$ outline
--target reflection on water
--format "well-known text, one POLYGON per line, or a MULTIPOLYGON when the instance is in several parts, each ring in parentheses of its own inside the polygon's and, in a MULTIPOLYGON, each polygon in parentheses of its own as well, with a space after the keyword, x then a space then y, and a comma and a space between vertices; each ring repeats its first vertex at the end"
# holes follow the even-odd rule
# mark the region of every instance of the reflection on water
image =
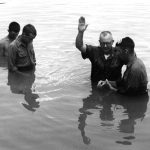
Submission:
POLYGON ((17 73, 13 72, 8 72, 8 85, 9 85, 12 92, 13 93, 18 94, 22 94, 24 95, 24 99, 26 102, 27 103, 22 103, 23 106, 27 109, 31 111, 35 111, 39 106, 39 102, 36 101, 36 100, 39 96, 35 93, 32 92, 32 84, 34 83, 35 79, 35 73, 34 75, 35 70, 30 70, 32 71, 21 72, 17 73))
POLYGON ((100 124, 103 127, 109 127, 109 129, 113 129, 116 125, 119 132, 128 133, 128 136, 123 137, 123 141, 116 141, 116 143, 126 145, 130 145, 132 144, 131 140, 136 138, 134 134, 136 122, 138 120, 140 120, 140 122, 143 120, 147 109, 147 105, 149 98, 148 94, 143 95, 138 97, 129 97, 117 94, 111 91, 106 87, 105 89, 97 89, 93 88, 92 91, 91 95, 90 95, 86 98, 83 99, 83 107, 79 109, 80 114, 79 117, 78 121, 79 123, 78 128, 81 132, 81 134, 84 144, 89 144, 91 143, 91 139, 86 134, 85 130, 86 122, 86 118, 94 113, 90 112, 94 109, 99 110, 100 124), (120 116, 121 117, 117 118, 116 114, 119 114, 120 116), (115 124, 117 119, 117 125, 116 124, 115 124))

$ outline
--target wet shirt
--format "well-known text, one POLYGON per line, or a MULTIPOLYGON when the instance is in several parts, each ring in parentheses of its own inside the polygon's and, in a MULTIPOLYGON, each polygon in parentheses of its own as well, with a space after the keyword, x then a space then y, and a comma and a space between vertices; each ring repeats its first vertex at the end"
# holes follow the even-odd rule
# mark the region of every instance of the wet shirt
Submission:
POLYGON ((147 92, 147 85, 148 81, 147 74, 145 66, 141 60, 139 58, 135 57, 134 61, 128 66, 127 67, 126 71, 124 73, 123 77, 121 81, 117 82, 118 92, 122 94, 131 95, 138 95, 143 94, 147 92))
POLYGON ((101 47, 91 46, 92 45, 87 45, 86 49, 86 53, 82 53, 83 60, 84 59, 88 58, 91 62, 91 78, 92 82, 93 82, 97 83, 99 80, 103 80, 107 79, 113 81, 120 80, 121 78, 121 69, 123 65, 123 63, 119 58, 117 54, 116 56, 115 49, 116 48, 112 48, 112 50, 109 57, 106 59, 104 55, 103 51, 101 47))
POLYGON ((33 44, 31 43, 27 45, 25 45, 25 44, 21 42, 20 37, 21 37, 20 35, 17 39, 10 44, 8 54, 8 64, 9 70, 14 70, 22 68, 30 67, 31 66, 35 66, 36 62, 35 55, 33 47, 33 44))

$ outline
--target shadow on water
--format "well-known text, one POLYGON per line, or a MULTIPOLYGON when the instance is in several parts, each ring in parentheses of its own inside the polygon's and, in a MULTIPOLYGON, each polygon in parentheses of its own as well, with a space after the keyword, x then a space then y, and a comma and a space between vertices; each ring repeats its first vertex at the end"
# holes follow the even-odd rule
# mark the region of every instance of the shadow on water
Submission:
MULTIPOLYGON (((88 116, 94 114, 89 110, 93 109, 97 109, 99 112, 100 122, 102 127, 107 127, 112 128, 110 127, 115 126, 113 120, 115 120, 115 114, 119 112, 119 116, 122 116, 119 121, 117 128, 117 131, 122 132, 127 134, 128 136, 123 137, 123 141, 116 141, 116 143, 126 145, 132 145, 131 140, 135 138, 134 133, 136 121, 138 119, 143 120, 147 109, 147 105, 149 98, 148 94, 136 97, 129 97, 122 95, 120 95, 107 89, 107 88, 102 89, 98 89, 92 86, 92 90, 91 95, 90 95, 86 98, 83 99, 83 107, 79 109, 80 114, 79 116, 78 123, 79 121, 78 129, 80 130, 84 145, 85 144, 89 144, 92 142, 91 141, 90 137, 86 136, 85 128, 86 124, 86 120, 88 116), (125 120, 123 116, 127 116, 125 120)), ((117 120, 119 119, 118 117, 117 120)))
POLYGON ((35 79, 35 70, 31 70, 31 71, 22 72, 20 73, 8 72, 8 85, 9 85, 12 92, 13 93, 18 94, 22 94, 24 95, 24 99, 26 102, 27 103, 22 103, 22 104, 27 110, 35 112, 37 107, 38 109, 39 107, 40 106, 38 101, 35 100, 39 97, 37 94, 36 94, 32 92, 32 84, 34 83, 35 79))

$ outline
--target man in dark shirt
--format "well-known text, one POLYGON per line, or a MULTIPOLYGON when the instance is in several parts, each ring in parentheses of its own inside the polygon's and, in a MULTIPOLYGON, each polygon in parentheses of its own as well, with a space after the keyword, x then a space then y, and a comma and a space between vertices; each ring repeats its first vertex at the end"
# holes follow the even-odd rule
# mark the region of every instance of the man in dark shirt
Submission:
POLYGON ((35 55, 33 45, 32 43, 34 38, 35 38, 37 33, 35 27, 33 25, 29 24, 28 24, 24 26, 22 33, 17 39, 10 44, 8 54, 8 69, 11 71, 15 71, 28 70, 34 68, 35 64, 36 66, 36 62, 35 55))
POLYGON ((114 41, 111 32, 107 31, 102 31, 99 38, 100 46, 97 46, 87 45, 83 43, 83 36, 85 29, 86 31, 87 26, 85 22, 85 18, 84 17, 80 17, 79 21, 78 30, 78 34, 76 38, 76 46, 81 52, 83 59, 84 59, 88 58, 91 62, 91 82, 97 84, 98 81, 108 79, 114 81, 119 80, 121 77, 121 69, 123 65, 123 64, 120 60, 116 54, 115 50, 112 46, 114 41))
POLYGON ((133 40, 129 37, 126 37, 122 39, 121 43, 117 43, 116 46, 118 50, 120 53, 119 55, 122 60, 127 66, 126 70, 124 73, 122 80, 117 82, 114 82, 106 80, 106 84, 108 84, 110 88, 111 89, 118 92, 122 94, 131 95, 138 95, 142 94, 147 93, 147 85, 148 81, 146 69, 144 63, 138 58, 137 57, 135 53, 134 48, 135 45, 133 40))

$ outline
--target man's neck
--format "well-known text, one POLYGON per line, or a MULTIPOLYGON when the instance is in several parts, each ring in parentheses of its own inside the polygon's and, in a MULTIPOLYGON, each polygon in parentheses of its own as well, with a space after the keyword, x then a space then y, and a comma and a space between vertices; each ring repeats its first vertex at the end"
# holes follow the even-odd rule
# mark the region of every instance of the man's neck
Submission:
POLYGON ((15 40, 13 37, 12 39, 8 33, 7 38, 10 40, 8 41, 12 41, 11 42, 15 40))

